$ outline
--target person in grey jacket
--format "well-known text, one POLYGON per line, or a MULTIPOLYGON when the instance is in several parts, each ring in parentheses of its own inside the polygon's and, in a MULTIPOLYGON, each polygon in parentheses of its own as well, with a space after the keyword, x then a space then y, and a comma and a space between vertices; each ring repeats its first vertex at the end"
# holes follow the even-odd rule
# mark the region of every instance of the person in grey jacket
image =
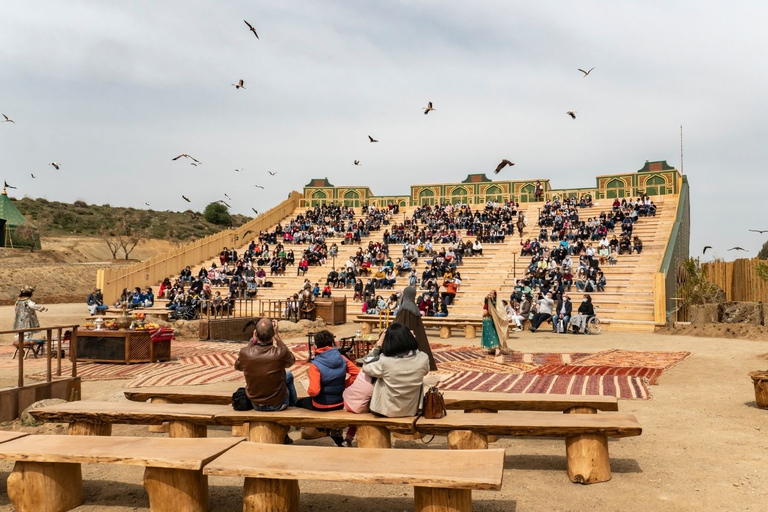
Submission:
POLYGON ((422 393, 423 378, 429 371, 430 364, 428 355, 418 350, 418 341, 405 325, 394 323, 384 332, 383 341, 380 337, 381 351, 380 358, 363 366, 362 371, 366 374, 377 379, 369 407, 371 412, 388 417, 400 417, 415 416, 419 410, 422 393))
POLYGON ((546 321, 551 321, 554 307, 554 301, 552 298, 552 292, 549 292, 545 295, 540 294, 537 302, 538 310, 536 314, 532 320, 532 324, 530 330, 532 332, 536 332, 540 325, 546 321))

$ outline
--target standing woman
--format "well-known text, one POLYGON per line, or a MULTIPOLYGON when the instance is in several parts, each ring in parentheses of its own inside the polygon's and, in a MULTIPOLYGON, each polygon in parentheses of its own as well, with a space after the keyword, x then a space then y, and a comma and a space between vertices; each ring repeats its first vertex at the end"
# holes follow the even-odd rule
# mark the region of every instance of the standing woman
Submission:
POLYGON ((409 286, 404 289, 398 312, 393 323, 402 324, 412 331, 418 343, 418 350, 428 356, 429 362, 429 371, 436 371, 437 367, 432 353, 423 323, 421 313, 416 303, 416 287, 409 286))
MULTIPOLYGON (((38 311, 43 312, 47 311, 47 308, 36 304, 31 298, 35 288, 31 286, 27 285, 21 288, 19 296, 15 306, 15 315, 13 329, 26 329, 39 327, 39 323, 36 312, 38 311)), ((28 339, 31 336, 32 332, 30 331, 25 334, 28 339)))
POLYGON ((494 353, 498 350, 507 349, 507 345, 506 341, 508 326, 508 321, 505 313, 501 312, 497 309, 497 294, 495 290, 487 295, 484 301, 482 327, 482 348, 490 353, 494 353))

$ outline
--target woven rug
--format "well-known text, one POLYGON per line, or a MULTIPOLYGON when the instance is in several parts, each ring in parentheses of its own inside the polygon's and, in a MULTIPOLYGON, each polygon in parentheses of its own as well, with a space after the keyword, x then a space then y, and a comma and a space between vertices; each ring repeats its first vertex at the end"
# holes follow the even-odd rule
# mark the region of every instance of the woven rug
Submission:
POLYGON ((452 349, 433 350, 433 356, 437 364, 459 361, 481 360, 488 358, 488 354, 484 350, 476 348, 459 347, 452 349))
POLYGON ((593 353, 532 353, 514 352, 503 356, 505 362, 514 363, 523 363, 531 365, 562 364, 572 364, 591 356, 598 355, 593 353))
POLYGON ((497 373, 467 372, 460 372, 442 380, 440 388, 445 390, 495 392, 506 393, 569 394, 574 395, 598 395, 615 396, 622 399, 649 399, 651 395, 646 380, 640 377, 628 376, 580 375, 534 375, 529 373, 516 375, 497 373))
POLYGON ((631 376, 644 378, 648 379, 649 385, 656 385, 664 370, 658 368, 636 367, 600 366, 564 365, 542 365, 525 372, 532 375, 592 375, 615 376, 631 376))
POLYGON ((448 372, 452 372, 473 371, 485 373, 507 373, 514 374, 523 373, 536 368, 536 366, 522 363, 516 363, 500 362, 493 359, 475 359, 463 361, 455 361, 444 363, 438 363, 438 370, 448 372))
POLYGON ((578 361, 574 361, 575 364, 593 366, 634 367, 656 368, 664 370, 671 368, 684 360, 691 355, 691 352, 630 351, 626 350, 615 349, 595 354, 592 354, 578 361))

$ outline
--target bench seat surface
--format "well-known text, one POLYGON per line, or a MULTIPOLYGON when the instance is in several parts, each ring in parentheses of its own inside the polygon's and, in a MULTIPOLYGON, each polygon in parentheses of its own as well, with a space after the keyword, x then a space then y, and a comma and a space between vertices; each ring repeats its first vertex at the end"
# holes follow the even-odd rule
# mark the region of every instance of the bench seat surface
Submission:
POLYGON ((29 435, 26 433, 22 432, 4 431, 0 431, 0 443, 3 443, 17 439, 29 435))
POLYGON ((164 421, 180 420, 200 424, 215 424, 214 415, 232 409, 228 406, 201 404, 158 404, 135 402, 75 401, 29 411, 31 415, 39 421, 69 423, 76 421, 149 425, 154 424, 160 424, 164 421))
POLYGON ((616 397, 596 395, 592 396, 520 393, 515 394, 465 391, 446 391, 444 395, 445 405, 448 410, 464 410, 478 408, 497 410, 554 411, 564 411, 573 407, 589 407, 604 411, 618 411, 618 401, 616 397))
POLYGON ((0 459, 5 460, 57 463, 100 463, 130 465, 189 470, 200 470, 207 463, 239 443, 244 438, 175 438, 80 436, 32 435, 4 443, 0 455, 0 459))
POLYGON ((357 448, 353 450, 336 450, 323 447, 277 445, 243 442, 206 466, 203 474, 211 475, 277 479, 334 481, 370 484, 395 484, 444 488, 497 490, 501 488, 505 451, 501 449, 479 450, 410 450, 406 449, 390 450, 357 448))
POLYGON ((128 400, 140 402, 145 402, 150 399, 159 398, 166 400, 173 403, 187 403, 221 405, 231 405, 232 392, 228 391, 208 391, 186 388, 167 389, 147 387, 149 388, 142 388, 128 389, 124 391, 124 395, 128 400))
POLYGON ((321 412, 292 407, 282 411, 268 412, 251 410, 247 411, 235 411, 231 409, 216 415, 216 422, 225 425, 238 425, 248 422, 255 422, 260 421, 290 426, 304 426, 326 428, 342 428, 352 425, 362 426, 367 425, 381 426, 397 431, 412 432, 417 417, 390 418, 378 416, 369 413, 359 414, 351 413, 345 410, 321 412))
POLYGON ((431 419, 419 418, 416 424, 416 431, 428 434, 446 434, 451 431, 460 430, 470 430, 477 433, 492 435, 567 437, 573 435, 594 433, 603 434, 609 437, 627 437, 641 435, 642 429, 636 417, 631 414, 614 413, 586 414, 561 414, 554 412, 527 412, 516 411, 510 412, 469 414, 450 412, 442 419, 431 419))

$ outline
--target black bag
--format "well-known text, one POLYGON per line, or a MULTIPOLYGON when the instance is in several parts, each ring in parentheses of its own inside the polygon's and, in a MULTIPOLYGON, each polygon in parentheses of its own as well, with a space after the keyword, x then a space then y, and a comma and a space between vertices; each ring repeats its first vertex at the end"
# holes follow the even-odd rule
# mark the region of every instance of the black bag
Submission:
POLYGON ((240 387, 232 396, 232 406, 234 410, 240 411, 244 411, 253 409, 253 406, 251 402, 248 398, 244 387, 240 387))

